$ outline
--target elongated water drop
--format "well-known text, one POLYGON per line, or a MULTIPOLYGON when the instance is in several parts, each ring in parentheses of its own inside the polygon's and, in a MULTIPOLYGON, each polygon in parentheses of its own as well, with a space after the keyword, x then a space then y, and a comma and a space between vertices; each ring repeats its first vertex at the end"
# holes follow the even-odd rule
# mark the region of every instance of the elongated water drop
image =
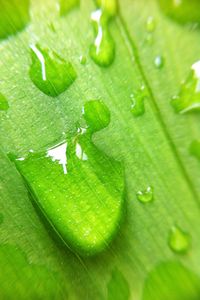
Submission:
POLYGON ((169 246, 174 252, 179 253, 184 253, 188 250, 190 245, 190 241, 189 234, 185 232, 177 226, 173 226, 170 230, 169 234, 169 238, 168 242, 169 246))
POLYGON ((110 66, 114 59, 115 53, 115 47, 114 42, 109 30, 109 22, 111 21, 112 17, 114 17, 117 11, 117 6, 116 1, 111 0, 113 1, 105 0, 107 1, 97 1, 97 2, 99 9, 95 11, 91 14, 92 23, 94 28, 95 35, 95 39, 94 43, 90 46, 90 55, 94 62, 103 67, 107 67, 110 66))
POLYGON ((149 273, 145 281, 142 298, 142 300, 199 300, 200 290, 200 278, 194 273, 187 268, 183 266, 180 262, 174 261, 167 261, 157 264, 149 273))
POLYGON ((0 110, 7 110, 9 107, 7 99, 0 93, 0 110))
POLYGON ((31 51, 32 63, 29 71, 30 77, 34 84, 44 93, 50 96, 55 97, 59 95, 63 92, 73 83, 77 76, 75 70, 70 62, 66 61, 53 51, 45 50, 41 49, 40 45, 31 45, 31 51))
POLYGON ((60 14, 61 16, 66 14, 71 10, 74 8, 79 6, 80 2, 80 0, 60 0, 60 14))
POLYGON ((92 141, 92 134, 108 126, 110 119, 110 113, 105 104, 101 101, 94 100, 85 103, 83 110, 83 117, 86 123, 86 128, 79 128, 76 134, 69 137, 66 142, 47 150, 42 153, 31 153, 25 158, 15 160, 16 165, 26 182, 33 197, 40 208, 54 228, 70 248, 82 255, 92 255, 99 252, 105 248, 113 238, 117 231, 123 214, 124 200, 124 171, 121 163, 106 155, 95 146, 92 141))
POLYGON ((166 0, 158 0, 159 3, 162 10, 167 16, 181 24, 193 23, 197 23, 200 24, 200 1, 198 0, 166 0))
POLYGON ((147 97, 147 93, 144 87, 145 86, 141 86, 141 88, 133 92, 130 96, 132 102, 131 105, 131 111, 134 117, 136 117, 140 116, 144 114, 145 110, 144 102, 147 97))
POLYGON ((198 159, 200 160, 200 140, 195 140, 191 143, 190 148, 190 153, 198 159))
POLYGON ((164 60, 163 56, 159 55, 157 56, 156 56, 154 60, 154 64, 156 68, 161 69, 164 65, 164 60))
POLYGON ((84 65, 86 64, 87 60, 86 56, 82 55, 79 57, 79 59, 81 64, 84 65))
POLYGON ((146 190, 138 191, 137 194, 137 198, 140 202, 147 203, 152 201, 153 199, 153 188, 150 186, 148 186, 146 190))
POLYGON ((198 61, 192 65, 191 70, 188 77, 181 86, 179 94, 173 97, 171 101, 171 104, 176 112, 179 113, 184 113, 195 110, 200 110, 200 61, 198 61))
POLYGON ((6 38, 11 35, 13 35, 22 30, 23 30, 29 21, 29 0, 17 0, 0 0, 0 39, 6 38))

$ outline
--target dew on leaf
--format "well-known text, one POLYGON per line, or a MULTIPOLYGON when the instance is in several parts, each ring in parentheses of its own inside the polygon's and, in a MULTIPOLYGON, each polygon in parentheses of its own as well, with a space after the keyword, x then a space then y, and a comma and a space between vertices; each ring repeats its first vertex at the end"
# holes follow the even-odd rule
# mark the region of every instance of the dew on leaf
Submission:
POLYGON ((161 55, 157 55, 159 56, 156 56, 154 60, 154 64, 157 69, 161 69, 164 65, 164 59, 161 55))
POLYGON ((190 238, 189 234, 183 231, 182 229, 175 225, 170 229, 168 242, 169 246, 172 250, 173 251, 177 253, 185 253, 188 251, 190 244, 190 238))
POLYGON ((170 300, 199 300, 200 290, 200 278, 194 273, 182 265, 181 263, 173 261, 166 261, 168 262, 163 262, 154 267, 153 271, 150 271, 145 281, 143 291, 142 300, 165 300, 163 299, 170 300))
POLYGON ((146 21, 146 28, 147 32, 151 33, 154 32, 155 28, 156 28, 156 24, 155 19, 153 16, 149 16, 146 21))
POLYGON ((83 108, 82 113, 88 127, 91 132, 95 132, 100 130, 108 126, 110 122, 110 112, 104 102, 100 100, 94 100, 86 102, 83 108))
POLYGON ((117 0, 95 0, 95 2, 98 8, 101 8, 105 13, 111 17, 115 16, 117 14, 118 8, 117 0))
POLYGON ((0 3, 0 39, 4 39, 10 36, 10 35, 14 35, 25 28, 29 21, 29 0, 21 0, 20 5, 18 0, 8 0, 10 1, 1 0, 0 3))
POLYGON ((30 67, 29 74, 32 81, 42 92, 50 96, 55 97, 59 95, 63 92, 73 83, 77 76, 73 66, 70 62, 66 61, 62 58, 55 52, 49 50, 43 49, 38 45, 31 45, 31 53, 32 63, 30 67))
POLYGON ((62 165, 63 169, 63 173, 66 174, 67 174, 67 156, 66 158, 67 143, 61 143, 47 150, 46 157, 50 157, 54 163, 54 161, 58 161, 59 164, 62 165))
POLYGON ((29 262, 23 251, 22 251, 16 246, 5 244, 0 246, 0 263, 1 267, 0 278, 0 283, 5 282, 5 277, 15 283, 13 284, 1 284, 1 299, 13 299, 13 295, 15 299, 49 299, 62 298, 63 292, 60 287, 60 278, 54 273, 47 268, 43 266, 39 266, 35 264, 29 262))
POLYGON ((114 269, 112 273, 110 281, 108 282, 107 289, 107 300, 129 300, 130 298, 130 290, 129 285, 126 279, 122 273, 117 269, 114 269))
POLYGON ((99 8, 91 14, 91 18, 95 34, 95 39, 93 43, 90 47, 90 51, 89 52, 91 57, 97 65, 104 67, 107 67, 111 65, 114 59, 115 53, 115 45, 112 37, 109 30, 109 23, 114 16, 116 15, 117 11, 117 6, 116 1, 111 1, 105 0, 107 1, 96 1, 99 8))
POLYGON ((159 3, 162 11, 164 11, 162 12, 173 20, 181 24, 195 23, 200 24, 200 4, 199 0, 190 0, 192 1, 184 0, 167 0, 169 1, 163 0, 158 0, 159 3))
POLYGON ((190 153, 198 159, 200 160, 200 140, 195 140, 191 143, 190 148, 190 153))
POLYGON ((72 250, 82 255, 93 255, 105 249, 117 232, 123 215, 124 199, 124 169, 121 163, 110 157, 98 149, 92 141, 92 134, 108 126, 110 121, 110 113, 103 101, 94 100, 86 102, 82 110, 82 117, 86 124, 86 128, 78 128, 77 133, 71 133, 67 140, 59 145, 40 153, 30 153, 22 160, 16 158, 15 163, 19 171, 22 175, 33 196, 33 198, 47 218, 65 242, 72 250), (51 191, 48 190, 51 185, 51 191))
POLYGON ((86 56, 82 55, 79 57, 80 64, 81 63, 83 65, 85 65, 87 61, 87 60, 86 56))
POLYGON ((5 96, 0 93, 0 110, 4 110, 2 111, 8 110, 9 106, 7 99, 6 100, 5 96))
POLYGON ((62 16, 66 14, 73 9, 79 6, 80 4, 80 0, 60 0, 59 6, 60 8, 60 15, 62 16))
POLYGON ((151 202, 153 199, 153 188, 150 186, 149 186, 145 189, 147 190, 138 191, 136 195, 137 195, 137 198, 140 202, 145 203, 151 202))
POLYGON ((147 97, 147 94, 145 88, 144 90, 144 86, 141 87, 141 88, 135 91, 130 95, 131 101, 131 113, 132 113, 134 117, 136 117, 140 116, 144 114, 145 110, 144 102, 147 97))
POLYGON ((200 61, 198 61, 192 65, 191 70, 187 78, 182 84, 180 90, 178 94, 172 97, 171 104, 173 107, 176 113, 185 113, 191 111, 199 111, 200 109, 200 61))

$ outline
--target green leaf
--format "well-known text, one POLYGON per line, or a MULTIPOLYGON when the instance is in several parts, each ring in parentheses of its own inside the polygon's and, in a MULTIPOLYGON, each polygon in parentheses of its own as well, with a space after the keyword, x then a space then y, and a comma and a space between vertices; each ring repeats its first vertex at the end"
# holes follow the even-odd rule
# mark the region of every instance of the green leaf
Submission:
MULTIPOLYGON (((14 4, 16 1, 12 0, 13 9, 6 12, 4 24, 9 20, 15 20, 15 31, 7 31, 0 42, 0 92, 8 100, 9 106, 8 111, 1 111, 1 164, 1 196, 0 207, 1 219, 0 230, 1 242, 0 251, 1 271, 0 290, 3 298, 34 299, 38 298, 49 299, 130 299, 161 300, 172 288, 174 300, 199 299, 200 253, 200 213, 199 209, 200 179, 200 166, 196 149, 191 153, 191 142, 200 140, 199 112, 195 110, 184 114, 176 113, 171 103, 172 97, 180 94, 182 81, 187 81, 192 65, 200 59, 199 47, 200 39, 198 26, 187 24, 194 19, 188 18, 185 25, 170 13, 171 5, 166 9, 157 0, 145 1, 120 0, 116 16, 116 6, 105 4, 104 10, 110 8, 109 23, 106 15, 107 36, 111 39, 115 57, 101 67, 90 53, 96 35, 89 15, 101 6, 101 1, 94 2, 89 0, 82 1, 62 16, 57 0, 31 1, 29 9, 18 13, 21 17, 25 16, 24 22, 20 23, 14 4), (107 127, 94 133, 92 139, 93 145, 106 159, 110 158, 113 162, 120 161, 125 171, 126 192, 124 205, 126 216, 115 239, 104 251, 96 256, 85 258, 67 248, 50 226, 30 197, 29 193, 20 174, 6 154, 13 153, 18 157, 23 157, 31 150, 40 153, 73 136, 82 115, 82 106, 92 99, 102 100, 109 109, 111 120, 107 127), (44 49, 51 50, 65 61, 71 63, 77 75, 76 80, 56 97, 50 97, 37 87, 30 77, 29 72, 32 61, 29 46, 38 44, 44 49), (173 251, 168 245, 170 229, 175 225, 189 235, 191 243, 187 251, 179 254, 173 251), (137 200, 138 191, 147 191, 148 187, 152 187, 153 201, 146 203, 137 200), (144 105, 139 116, 133 114, 133 100, 144 105), (153 18, 154 26, 149 26, 149 17, 153 18), (162 64, 157 67, 158 57, 162 57, 162 64), (86 57, 85 65, 80 62, 80 57, 86 57), (165 287, 159 278, 163 278, 163 282, 167 282, 165 287), (174 265, 176 270, 179 276, 175 276, 174 265), (160 263, 165 265, 160 271, 160 263)), ((197 19, 199 4, 193 0, 191 6, 191 12, 195 7, 197 19)), ((186 9, 182 8, 181 18, 186 15, 186 9)), ((49 189, 53 184, 53 178, 49 179, 49 189)), ((0 20, 0 32, 5 30, 0 20)), ((90 121, 93 115, 88 113, 87 117, 90 121)), ((108 120, 103 118, 102 123, 108 124, 108 120)), ((41 176, 39 166, 37 175, 41 176)), ((57 185, 59 178, 54 178, 57 185)), ((199 101, 198 95, 194 102, 199 101)))

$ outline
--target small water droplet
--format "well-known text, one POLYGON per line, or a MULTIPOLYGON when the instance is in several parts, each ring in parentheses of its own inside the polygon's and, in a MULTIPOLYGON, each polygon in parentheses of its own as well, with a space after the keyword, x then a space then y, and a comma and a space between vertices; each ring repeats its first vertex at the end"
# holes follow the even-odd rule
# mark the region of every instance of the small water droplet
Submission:
POLYGON ((164 65, 164 59, 161 55, 157 55, 159 56, 156 56, 154 60, 154 65, 157 67, 155 68, 161 69, 164 65))
POLYGON ((11 35, 13 35, 20 31, 24 29, 29 21, 29 0, 20 0, 20 5, 18 1, 19 0, 10 0, 8 1, 1 1, 0 4, 0 39, 6 38, 11 35))
POLYGON ((153 188, 150 186, 149 186, 145 189, 147 190, 139 191, 137 193, 137 198, 140 202, 147 203, 152 201, 153 199, 153 188))
POLYGON ((87 61, 87 60, 86 56, 82 55, 79 57, 80 64, 81 63, 83 65, 85 65, 87 61))
POLYGON ((195 110, 199 111, 200 109, 200 61, 198 61, 192 65, 191 70, 188 77, 187 78, 182 84, 178 95, 173 96, 171 100, 171 104, 173 107, 176 113, 180 113, 182 114, 191 111, 195 110))
POLYGON ((0 93, 0 110, 5 110, 3 111, 8 110, 9 107, 7 99, 0 93))
POLYGON ((115 3, 115 1, 97 1, 99 4, 99 9, 93 12, 92 11, 91 17, 94 30, 95 34, 95 39, 94 43, 90 46, 90 55, 94 62, 100 66, 105 67, 106 67, 110 66, 114 59, 115 53, 115 47, 113 39, 109 31, 109 23, 112 18, 116 13, 115 9, 113 5, 110 6, 109 3, 115 3))
POLYGON ((76 7, 78 7, 80 4, 80 0, 60 0, 60 15, 62 16, 66 14, 70 11, 76 7))
POLYGON ((144 114, 145 110, 144 102, 147 97, 147 93, 143 85, 141 88, 137 90, 133 93, 130 96, 132 102, 131 107, 131 111, 134 117, 136 117, 140 116, 144 114))
POLYGON ((29 71, 30 77, 33 83, 44 93, 50 96, 55 97, 59 95, 63 92, 73 83, 77 76, 75 71, 71 63, 63 59, 56 53, 52 51, 40 49, 42 48, 38 45, 31 45, 31 51, 32 63, 29 71))
POLYGON ((179 253, 185 253, 189 249, 190 243, 190 239, 189 234, 185 232, 177 226, 175 224, 170 230, 169 234, 169 238, 168 242, 169 246, 174 252, 179 253))
POLYGON ((155 19, 153 16, 149 16, 147 19, 146 24, 146 28, 147 32, 151 33, 154 32, 155 28, 156 28, 156 24, 155 19))
POLYGON ((90 131, 95 132, 100 130, 108 126, 110 122, 110 112, 105 104, 100 100, 90 100, 92 101, 87 101, 84 105, 83 110, 82 108, 82 113, 87 125, 90 130, 90 131))
POLYGON ((190 148, 190 153, 198 159, 200 160, 200 140, 195 140, 191 143, 190 148))

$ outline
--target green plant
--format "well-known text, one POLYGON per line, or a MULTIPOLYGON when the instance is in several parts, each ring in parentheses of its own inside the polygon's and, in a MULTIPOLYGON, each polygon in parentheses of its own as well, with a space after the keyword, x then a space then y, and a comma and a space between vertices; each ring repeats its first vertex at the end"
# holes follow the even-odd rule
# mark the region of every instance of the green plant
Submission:
MULTIPOLYGON (((120 0, 117 6, 115 1, 69 1, 67 7, 64 0, 25 1, 9 0, 0 0, 0 64, 1 150, 0 255, 0 299, 95 299, 198 300, 200 296, 200 217, 199 204, 200 185, 199 142, 200 138, 199 117, 200 96, 199 91, 199 64, 194 64, 200 60, 199 41, 199 1, 177 1, 175 9, 173 0, 163 1, 142 1, 120 0), (115 162, 120 161, 119 169, 124 168, 125 190, 125 200, 122 205, 126 212, 120 227, 117 231, 115 239, 111 242, 113 235, 109 235, 109 246, 96 256, 84 257, 77 247, 74 252, 67 248, 51 228, 32 198, 8 153, 12 153, 17 158, 25 157, 30 149, 39 154, 61 141, 74 137, 77 127, 87 127, 93 116, 89 112, 83 120, 82 109, 91 100, 100 100, 109 110, 111 118, 100 118, 91 140, 98 151, 115 162), (33 58, 31 45, 40 45, 38 49, 46 51, 49 65, 47 82, 43 76, 39 85, 34 78, 40 65, 33 58), (59 84, 62 78, 66 79, 65 85, 59 84), (68 68, 71 77, 64 74, 68 68), (98 38, 102 30, 104 39, 98 38), (50 59, 56 56, 56 64, 50 59), (60 80, 56 77, 58 72, 60 80)), ((49 188, 55 182, 50 177, 49 188)))

